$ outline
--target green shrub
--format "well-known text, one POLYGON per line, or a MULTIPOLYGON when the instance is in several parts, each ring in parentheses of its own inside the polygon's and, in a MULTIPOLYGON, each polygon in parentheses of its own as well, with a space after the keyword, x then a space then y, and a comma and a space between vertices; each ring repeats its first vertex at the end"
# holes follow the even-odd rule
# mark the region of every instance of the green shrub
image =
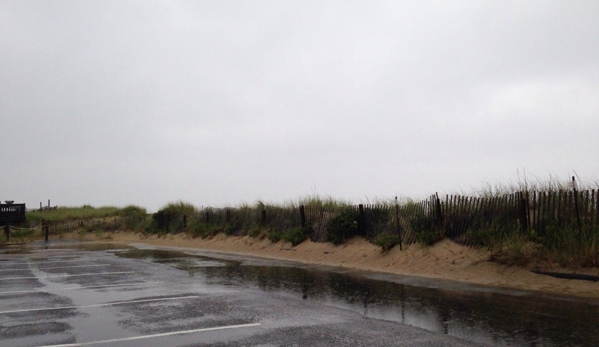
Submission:
POLYGON ((169 203, 158 211, 165 214, 176 215, 185 215, 189 216, 194 214, 196 212, 196 208, 192 204, 183 202, 183 201, 173 203, 169 203))
POLYGON ((344 241, 358 234, 358 214, 354 210, 346 209, 338 215, 332 219, 326 229, 327 235, 327 241, 336 244, 340 244, 344 241))
POLYGON ((202 239, 214 237, 216 235, 222 230, 215 226, 208 225, 200 220, 198 219, 193 219, 189 222, 188 229, 189 233, 191 233, 192 237, 201 237, 202 239))
POLYGON ((27 220, 31 222, 38 222, 42 220, 49 222, 58 222, 70 220, 101 218, 114 216, 118 216, 120 209, 112 206, 107 206, 95 208, 95 207, 89 205, 85 205, 81 207, 59 207, 55 209, 40 211, 30 211, 26 213, 27 220))
POLYGON ((443 238, 440 232, 428 230, 424 230, 419 232, 415 233, 415 238, 417 242, 423 245, 427 246, 431 246, 442 239, 443 238))
POLYGON ((149 228, 151 228, 153 221, 151 217, 146 215, 145 217, 141 217, 138 219, 132 218, 132 222, 128 223, 127 227, 131 230, 138 232, 140 231, 143 232, 147 232, 149 228))
POLYGON ((275 243, 281 240, 281 236, 282 236, 280 232, 276 230, 270 230, 267 235, 268 240, 274 243, 275 243))
POLYGON ((400 237, 396 234, 382 233, 376 236, 374 243, 378 246, 381 247, 382 252, 386 252, 390 250, 397 245, 400 244, 400 237))
POLYGON ((185 218, 190 217, 196 214, 196 208, 191 204, 180 201, 176 203, 170 203, 152 215, 153 223, 153 230, 160 232, 172 232, 174 233, 184 231, 184 222, 185 218))
POLYGON ((538 259, 539 246, 529 241, 528 236, 520 233, 510 233, 505 235, 494 245, 490 255, 490 260, 495 261, 510 266, 525 266, 538 259))
POLYGON ((125 219, 125 228, 129 230, 139 231, 143 230, 147 227, 148 221, 147 223, 148 216, 147 212, 145 208, 133 205, 129 205, 119 210, 119 215, 125 219))
POLYGON ((595 267, 599 266, 599 226, 588 226, 580 229, 575 225, 565 225, 561 227, 554 226, 547 229, 544 237, 538 239, 540 257, 546 260, 560 264, 562 266, 572 266, 595 267))
MULTIPOLYGON (((19 228, 17 229, 13 229, 11 228, 10 234, 10 238, 12 238, 12 240, 16 240, 19 242, 23 242, 36 236, 35 229, 24 229, 19 228)), ((2 236, 4 236, 4 230, 2 227, 0 230, 1 230, 2 236)))
POLYGON ((297 227, 285 230, 281 235, 281 240, 288 242, 295 246, 301 243, 309 237, 312 232, 311 226, 307 225, 303 227, 297 227))
POLYGON ((515 232, 516 231, 506 227, 499 223, 491 223, 493 224, 480 228, 468 228, 466 232, 466 237, 470 244, 477 246, 481 246, 491 250, 497 247, 505 239, 508 234, 515 232))
POLYGON ((228 236, 235 235, 239 236, 243 235, 243 226, 238 223, 225 223, 225 225, 222 229, 223 233, 228 236))
POLYGON ((120 210, 119 213, 121 216, 128 217, 144 217, 147 215, 147 211, 145 208, 134 205, 128 205, 120 210))
POLYGON ((254 226, 248 231, 248 235, 253 238, 259 238, 262 234, 263 230, 259 227, 258 226, 254 226))

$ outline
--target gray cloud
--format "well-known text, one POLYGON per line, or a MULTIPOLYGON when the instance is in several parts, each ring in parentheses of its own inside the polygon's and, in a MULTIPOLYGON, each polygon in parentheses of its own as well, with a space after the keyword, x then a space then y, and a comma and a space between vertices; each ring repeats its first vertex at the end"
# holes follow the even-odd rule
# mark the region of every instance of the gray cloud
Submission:
POLYGON ((551 175, 567 178, 574 170, 585 179, 596 179, 599 119, 599 4, 595 1, 408 2, 378 1, 279 2, 205 1, 0 1, 0 112, 4 145, 0 149, 2 189, 0 197, 35 204, 48 198, 61 205, 137 203, 154 210, 167 202, 181 199, 200 205, 252 202, 258 199, 278 202, 316 193, 354 201, 395 196, 419 197, 436 191, 450 192, 513 179, 521 169, 542 178, 551 175))

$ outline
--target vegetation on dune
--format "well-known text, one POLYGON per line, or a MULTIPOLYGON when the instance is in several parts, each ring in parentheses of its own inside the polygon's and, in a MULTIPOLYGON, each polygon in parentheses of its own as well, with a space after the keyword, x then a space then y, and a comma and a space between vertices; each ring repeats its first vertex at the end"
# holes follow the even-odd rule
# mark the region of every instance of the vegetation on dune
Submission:
POLYGON ((281 240, 290 243, 293 247, 298 245, 307 239, 308 239, 312 232, 312 228, 308 225, 302 227, 297 227, 291 228, 286 230, 281 233, 281 240))
POLYGON ((196 207, 190 203, 180 201, 176 202, 172 202, 161 208, 157 213, 160 213, 174 215, 191 215, 197 211, 196 207))
POLYGON ((67 222, 86 220, 88 224, 81 222, 74 226, 87 231, 128 229, 151 234, 160 234, 186 232, 195 237, 209 238, 219 234, 267 238, 273 242, 283 241, 295 246, 307 239, 315 241, 341 244, 351 237, 363 236, 386 252, 401 243, 406 245, 417 243, 427 247, 445 238, 464 245, 488 249, 492 260, 509 265, 520 265, 532 267, 550 264, 562 266, 599 266, 599 184, 595 182, 583 186, 551 179, 547 182, 530 182, 525 180, 515 185, 488 186, 472 195, 433 196, 420 202, 408 199, 390 201, 378 201, 374 204, 357 206, 328 197, 310 196, 281 204, 272 204, 259 201, 252 205, 244 204, 233 207, 208 207, 199 209, 192 204, 181 201, 169 203, 153 214, 148 214, 145 208, 132 205, 120 208, 110 206, 95 208, 88 205, 76 208, 59 208, 55 210, 27 212, 27 220, 37 222, 43 220, 73 226, 67 222), (107 219, 113 221, 93 224, 89 221, 107 219))
POLYGON ((385 233, 380 233, 375 239, 374 244, 381 248, 382 252, 387 252, 396 246, 399 245, 401 240, 399 235, 397 234, 385 233))
POLYGON ((148 214, 146 209, 145 208, 134 205, 129 205, 119 210, 118 213, 119 215, 127 217, 144 217, 148 214))
POLYGON ((40 234, 39 230, 26 228, 20 228, 16 229, 11 229, 10 239, 17 241, 15 242, 26 242, 26 241, 34 239, 40 236, 40 234))
POLYGON ((97 207, 97 208, 90 205, 84 205, 80 207, 58 207, 57 209, 53 209, 40 211, 31 211, 26 214, 29 221, 41 222, 43 220, 51 222, 56 222, 70 220, 101 218, 109 217, 118 215, 120 210, 118 207, 111 206, 97 207))
POLYGON ((332 219, 327 227, 327 241, 336 244, 341 244, 346 240, 350 238, 358 235, 358 216, 356 212, 351 209, 346 209, 342 210, 339 214, 332 219))
POLYGON ((503 264, 536 267, 550 266, 571 267, 599 267, 599 227, 586 228, 581 232, 571 225, 563 227, 551 227, 543 236, 539 236, 534 230, 528 233, 504 231, 493 236, 483 244, 490 252, 492 260, 503 264))

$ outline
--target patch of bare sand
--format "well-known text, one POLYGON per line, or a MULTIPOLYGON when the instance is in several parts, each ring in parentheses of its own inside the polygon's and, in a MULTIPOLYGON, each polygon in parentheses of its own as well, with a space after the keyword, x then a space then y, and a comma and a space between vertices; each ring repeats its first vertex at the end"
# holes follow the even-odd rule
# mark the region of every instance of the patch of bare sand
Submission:
MULTIPOLYGON (((168 235, 160 237, 155 235, 149 236, 127 232, 105 234, 104 241, 119 243, 143 243, 149 245, 199 249, 234 254, 255 256, 267 258, 294 261, 303 263, 342 267, 354 269, 444 279, 507 288, 538 291, 599 299, 599 282, 561 279, 532 273, 526 269, 514 266, 506 266, 488 261, 489 256, 487 252, 458 245, 448 240, 444 240, 431 247, 423 247, 419 245, 409 245, 401 251, 396 247, 385 253, 381 253, 380 249, 361 238, 355 238, 342 245, 337 246, 329 243, 316 243, 306 241, 295 247, 287 243, 272 243, 266 239, 260 240, 248 237, 225 236, 221 234, 209 239, 193 238, 186 234, 168 235)), ((586 269, 585 273, 599 274, 599 269, 586 269)), ((98 235, 88 234, 85 238, 98 240, 98 235)), ((72 238, 81 237, 73 233, 72 238)))

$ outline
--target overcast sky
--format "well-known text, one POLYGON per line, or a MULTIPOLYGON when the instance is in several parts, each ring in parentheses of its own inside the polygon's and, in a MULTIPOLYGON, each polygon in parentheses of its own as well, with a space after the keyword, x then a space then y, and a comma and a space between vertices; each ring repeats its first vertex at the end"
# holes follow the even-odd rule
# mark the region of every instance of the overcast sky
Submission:
POLYGON ((469 192, 488 185, 514 183, 525 171, 529 179, 567 178, 576 173, 584 181, 599 179, 599 0, 532 1, 138 1, 50 1, 0 0, 0 199, 27 203, 30 208, 42 203, 62 206, 138 204, 153 212, 169 202, 181 200, 200 206, 220 206, 261 201, 279 203, 315 194, 360 203, 397 196, 419 198, 432 193, 469 192))

